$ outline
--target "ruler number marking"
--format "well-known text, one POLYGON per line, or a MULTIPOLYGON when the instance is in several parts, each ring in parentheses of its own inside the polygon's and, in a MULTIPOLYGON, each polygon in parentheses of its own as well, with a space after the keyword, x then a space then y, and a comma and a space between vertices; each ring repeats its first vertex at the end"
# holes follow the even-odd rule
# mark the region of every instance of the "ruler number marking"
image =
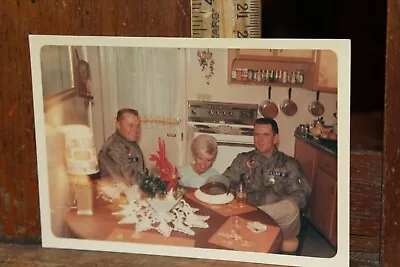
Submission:
POLYGON ((240 10, 246 11, 248 8, 248 4, 246 3, 242 4, 244 5, 238 4, 237 5, 237 11, 242 11, 240 10))
POLYGON ((249 7, 247 3, 242 4, 244 5, 238 4, 237 5, 237 11, 239 11, 237 15, 237 19, 242 18, 247 18, 248 16, 248 11, 247 13, 248 7, 249 7))
POLYGON ((248 31, 246 30, 242 33, 241 31, 237 31, 237 37, 240 38, 248 38, 248 31))
MULTIPOLYGON (((231 12, 231 18, 235 20, 231 34, 237 38, 260 38, 260 11, 261 5, 260 0, 249 0, 239 1, 233 0, 234 4, 228 13, 231 12)), ((220 14, 218 9, 215 5, 217 0, 192 0, 192 6, 191 29, 193 37, 204 37, 208 36, 214 38, 220 38, 221 33, 220 32, 222 23, 220 14), (209 14, 208 16, 204 16, 204 14, 209 14)), ((225 34, 229 35, 228 30, 225 34)))

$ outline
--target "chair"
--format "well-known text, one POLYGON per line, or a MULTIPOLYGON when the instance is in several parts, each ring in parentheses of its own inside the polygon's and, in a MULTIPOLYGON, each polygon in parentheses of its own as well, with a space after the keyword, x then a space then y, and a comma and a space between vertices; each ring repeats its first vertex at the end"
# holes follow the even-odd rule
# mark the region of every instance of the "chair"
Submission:
POLYGON ((305 238, 306 234, 309 224, 307 216, 308 210, 308 209, 306 206, 304 209, 300 210, 300 230, 298 236, 298 243, 299 241, 298 247, 295 253, 295 255, 300 256, 302 252, 305 238))

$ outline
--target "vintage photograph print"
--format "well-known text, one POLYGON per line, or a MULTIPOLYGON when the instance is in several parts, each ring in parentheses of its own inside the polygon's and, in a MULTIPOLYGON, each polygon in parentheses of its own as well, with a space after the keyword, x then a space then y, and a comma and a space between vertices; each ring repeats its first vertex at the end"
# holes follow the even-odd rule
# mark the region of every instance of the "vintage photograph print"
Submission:
POLYGON ((52 36, 29 35, 33 90, 42 236, 43 247, 92 250, 275 264, 290 266, 347 266, 349 262, 349 188, 350 40, 230 39, 152 38, 52 36))

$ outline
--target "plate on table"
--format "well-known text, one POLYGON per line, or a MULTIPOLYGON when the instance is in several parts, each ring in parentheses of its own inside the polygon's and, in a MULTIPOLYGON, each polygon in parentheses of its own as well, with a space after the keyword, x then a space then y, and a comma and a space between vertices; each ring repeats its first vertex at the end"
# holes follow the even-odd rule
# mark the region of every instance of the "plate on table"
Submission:
POLYGON ((199 189, 197 189, 194 194, 196 198, 203 202, 210 204, 225 204, 231 202, 234 198, 233 194, 229 193, 227 196, 227 194, 211 195, 204 193, 199 189))

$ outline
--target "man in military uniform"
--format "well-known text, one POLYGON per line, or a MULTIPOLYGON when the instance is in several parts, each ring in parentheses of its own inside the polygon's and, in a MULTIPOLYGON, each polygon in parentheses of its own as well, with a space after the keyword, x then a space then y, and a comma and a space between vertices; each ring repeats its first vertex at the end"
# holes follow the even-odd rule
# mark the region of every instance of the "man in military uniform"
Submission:
POLYGON ((276 147, 278 140, 278 125, 274 119, 260 118, 256 120, 254 127, 254 140, 255 150, 238 154, 231 164, 222 175, 214 178, 210 178, 208 182, 217 180, 223 182, 233 190, 239 183, 242 179, 247 195, 247 203, 251 205, 256 206, 272 217, 280 226, 282 230, 284 239, 282 250, 288 252, 293 252, 297 249, 298 243, 297 236, 300 229, 300 210, 306 206, 306 198, 311 192, 311 188, 308 182, 300 164, 297 160, 279 151, 276 147))
POLYGON ((116 130, 104 143, 98 155, 99 159, 100 177, 113 182, 122 182, 128 186, 138 183, 146 171, 144 161, 143 154, 138 142, 141 132, 141 124, 138 112, 133 109, 124 108, 118 111, 116 121, 116 130))

